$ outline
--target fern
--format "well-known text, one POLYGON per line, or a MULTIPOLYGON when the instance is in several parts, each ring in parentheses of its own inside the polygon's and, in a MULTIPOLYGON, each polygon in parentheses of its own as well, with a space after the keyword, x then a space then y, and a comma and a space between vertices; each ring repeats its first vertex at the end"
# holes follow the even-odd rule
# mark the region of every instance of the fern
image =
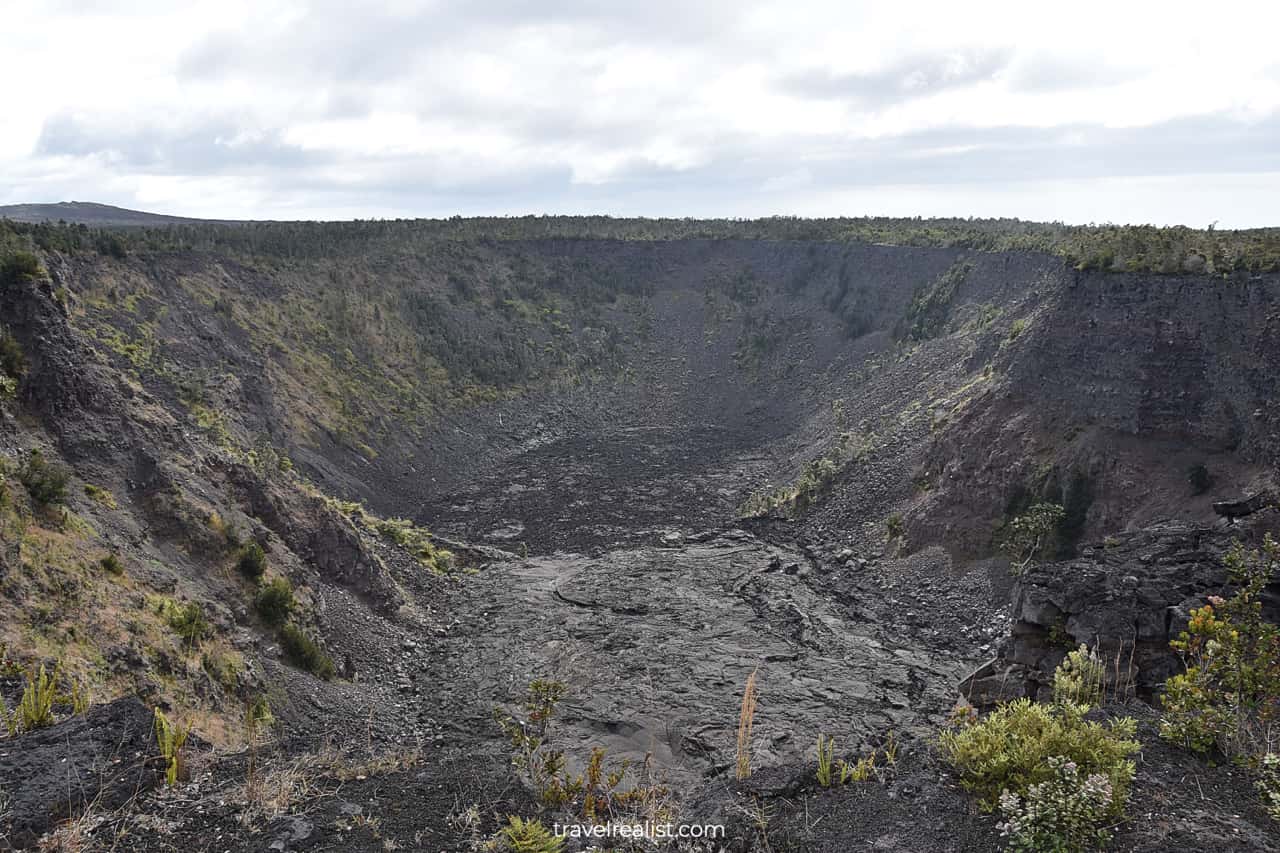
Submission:
POLYGON ((525 820, 517 816, 510 816, 508 825, 499 832, 498 840, 500 845, 498 849, 507 850, 511 853, 561 853, 564 849, 564 839, 556 836, 539 821, 533 820, 525 820))
POLYGON ((155 731, 157 743, 161 756, 166 763, 166 782, 170 787, 177 783, 183 767, 181 752, 190 733, 189 727, 173 724, 158 707, 155 711, 155 731))

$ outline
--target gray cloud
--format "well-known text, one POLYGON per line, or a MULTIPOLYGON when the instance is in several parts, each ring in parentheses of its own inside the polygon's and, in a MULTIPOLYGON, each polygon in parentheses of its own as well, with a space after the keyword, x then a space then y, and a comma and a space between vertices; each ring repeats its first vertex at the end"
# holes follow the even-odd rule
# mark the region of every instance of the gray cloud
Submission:
POLYGON ((1068 56, 1041 55, 1020 57, 1007 68, 1002 76, 1012 89, 1031 93, 1047 93, 1086 89, 1115 85, 1131 81, 1141 76, 1141 69, 1121 65, 1096 57, 1084 57, 1077 54, 1068 56))
POLYGON ((756 199, 754 210, 829 193, 905 185, 939 188, 1188 175, 1280 175, 1280 115, 1273 90, 1280 66, 1258 61, 1251 79, 1227 86, 1183 73, 1193 52, 1175 70, 1153 50, 1125 52, 1121 59, 1060 48, 1056 34, 1025 43, 1002 21, 964 33, 918 34, 903 22, 908 12, 813 0, 651 0, 645 4, 573 0, 401 0, 355 4, 347 0, 227 1, 232 11, 217 19, 152 0, 30 0, 80 26, 78 56, 98 43, 95 29, 109 21, 154 43, 171 26, 177 49, 139 50, 100 70, 127 69, 108 84, 69 71, 58 94, 41 95, 18 145, 30 147, 1 161, 15 193, 41 187, 85 198, 141 186, 166 194, 207 186, 240 204, 266 203, 279 209, 411 212, 514 212, 569 209, 681 214, 721 210, 756 199), (870 43, 880 63, 856 74, 833 70, 870 43), (873 28, 892 22, 884 39, 873 28))
POLYGON ((975 50, 935 56, 918 56, 902 59, 880 69, 863 73, 837 74, 821 70, 792 75, 781 81, 788 90, 799 95, 818 98, 849 99, 865 103, 880 104, 929 95, 993 79, 1008 63, 1013 51, 1006 49, 975 50))
POLYGON ((229 120, 212 120, 192 127, 168 128, 151 125, 119 125, 109 122, 82 119, 73 115, 58 115, 47 121, 36 144, 36 154, 50 156, 99 157, 117 166, 152 173, 189 175, 219 173, 249 169, 298 168, 319 165, 319 157, 282 141, 279 131, 246 129, 229 120))

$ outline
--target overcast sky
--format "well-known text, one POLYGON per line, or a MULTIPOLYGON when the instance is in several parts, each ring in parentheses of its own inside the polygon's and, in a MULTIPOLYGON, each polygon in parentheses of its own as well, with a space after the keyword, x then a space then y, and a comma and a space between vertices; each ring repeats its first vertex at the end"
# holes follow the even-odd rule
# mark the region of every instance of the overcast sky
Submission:
POLYGON ((222 218, 332 218, 542 213, 693 216, 828 215, 966 215, 1237 227, 1280 224, 1280 2, 926 2, 833 0, 648 0, 634 3, 581 0, 3 0, 0 202, 98 201, 166 213, 222 218))

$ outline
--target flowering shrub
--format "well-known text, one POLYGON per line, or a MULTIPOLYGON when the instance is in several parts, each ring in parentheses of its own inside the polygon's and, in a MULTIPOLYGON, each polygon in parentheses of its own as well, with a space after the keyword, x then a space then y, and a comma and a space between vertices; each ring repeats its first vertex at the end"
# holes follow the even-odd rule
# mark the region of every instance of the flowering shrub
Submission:
POLYGON ((1113 797, 1112 785, 1105 775, 1097 773, 1082 777, 1076 764, 1061 755, 1047 759, 1053 777, 1031 787, 1024 797, 1007 790, 1001 794, 999 804, 1005 821, 998 826, 1007 841, 1009 850, 1030 853, 1075 853, 1103 845, 1111 838, 1106 824, 1113 797))
POLYGON ((1056 777, 1048 762, 1052 757, 1064 757, 1090 775, 1099 774, 1108 779, 1110 795, 1108 810, 1117 816, 1123 812, 1136 767, 1128 757, 1139 750, 1140 744, 1134 738, 1137 723, 1130 717, 1103 723, 1084 719, 1086 707, 1069 703, 1042 705, 1021 698, 1001 705, 980 721, 942 733, 939 743, 942 755, 958 770, 962 786, 978 796, 980 809, 994 811, 1004 792, 1026 796, 1033 787, 1056 777))
POLYGON ((1078 648, 1070 652, 1055 671, 1053 687, 1054 702, 1061 704, 1067 702, 1092 707, 1100 703, 1102 698, 1105 673, 1103 664, 1099 657, 1085 645, 1081 644, 1078 648))
POLYGON ((1280 628, 1262 619, 1261 597, 1280 560, 1280 546, 1268 535, 1261 551, 1247 551, 1237 543, 1224 560, 1238 592, 1229 599, 1211 597, 1208 604, 1193 611, 1187 628, 1171 645, 1181 656, 1186 667, 1185 673, 1167 679, 1163 702, 1165 713, 1161 723, 1161 736, 1194 751, 1205 752, 1216 746, 1225 756, 1259 757, 1266 751, 1267 731, 1280 721, 1280 628))

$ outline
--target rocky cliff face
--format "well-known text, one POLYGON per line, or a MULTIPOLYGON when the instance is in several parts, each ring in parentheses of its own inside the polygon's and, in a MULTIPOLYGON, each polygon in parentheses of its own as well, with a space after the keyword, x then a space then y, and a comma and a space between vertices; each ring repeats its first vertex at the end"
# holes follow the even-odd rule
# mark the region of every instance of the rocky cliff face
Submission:
MULTIPOLYGON (((1280 513, 1270 508, 1243 524, 1206 527, 1172 523, 1154 525, 1137 532, 1108 537, 1104 542, 1084 547, 1075 559, 1033 566, 1014 587, 1011 635, 1000 644, 997 656, 961 683, 961 691, 974 705, 985 706, 1020 695, 1043 700, 1051 698, 1053 673, 1068 651, 1084 644, 1097 651, 1107 665, 1107 689, 1151 701, 1168 677, 1182 670, 1182 664, 1168 644, 1186 629, 1191 610, 1206 605, 1209 595, 1229 596, 1233 589, 1222 558, 1238 541, 1259 545, 1264 534, 1280 529, 1280 513)), ((1280 621, 1280 582, 1278 578, 1264 598, 1264 618, 1280 621)))

